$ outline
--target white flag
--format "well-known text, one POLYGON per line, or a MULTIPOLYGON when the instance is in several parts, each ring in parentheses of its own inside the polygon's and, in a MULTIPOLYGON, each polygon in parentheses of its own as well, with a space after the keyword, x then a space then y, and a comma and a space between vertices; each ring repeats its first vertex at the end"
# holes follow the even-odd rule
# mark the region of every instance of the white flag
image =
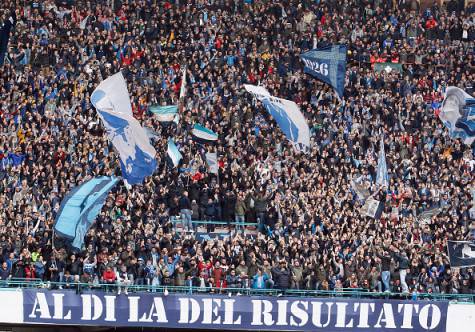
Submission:
POLYGON ((79 26, 81 30, 84 30, 86 27, 89 16, 89 15, 87 16, 81 21, 79 26))
POLYGON ((186 65, 183 69, 183 71, 181 85, 179 98, 181 99, 185 97, 186 91, 186 65))
POLYGON ((213 153, 206 153, 206 160, 208 164, 210 172, 210 173, 217 174, 218 174, 218 164, 217 153, 215 152, 211 152, 213 153))
POLYGON ((368 198, 363 206, 360 211, 362 215, 370 217, 375 219, 379 219, 381 216, 383 209, 383 203, 370 197, 371 198, 368 198))

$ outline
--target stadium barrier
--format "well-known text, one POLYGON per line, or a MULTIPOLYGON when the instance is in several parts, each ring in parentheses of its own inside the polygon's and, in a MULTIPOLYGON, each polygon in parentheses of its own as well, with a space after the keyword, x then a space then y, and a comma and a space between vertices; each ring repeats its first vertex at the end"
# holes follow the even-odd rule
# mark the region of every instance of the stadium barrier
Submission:
POLYGON ((455 303, 447 300, 424 299, 408 300, 381 298, 362 298, 368 295, 361 292, 343 290, 326 297, 317 297, 286 292, 283 296, 271 296, 260 291, 256 291, 242 296, 223 294, 212 294, 192 289, 192 293, 185 293, 186 289, 167 288, 161 287, 154 289, 158 292, 117 293, 98 289, 85 289, 80 292, 70 289, 44 289, 32 287, 25 287, 23 282, 18 288, 0 288, 0 324, 39 324, 65 326, 155 327, 189 329, 253 330, 272 331, 362 331, 370 332, 383 331, 414 331, 459 332, 472 331, 475 324, 475 305, 455 303))
POLYGON ((37 279, 12 278, 12 279, 0 281, 0 289, 6 289, 10 288, 25 289, 32 288, 52 290, 63 290, 61 289, 73 290, 79 294, 89 291, 119 292, 119 287, 131 293, 143 293, 148 292, 161 294, 166 293, 189 294, 221 294, 235 296, 263 296, 286 297, 306 297, 337 298, 374 299, 397 300, 411 300, 416 301, 421 300, 444 301, 449 301, 455 303, 460 303, 475 304, 475 294, 456 294, 434 293, 416 293, 418 294, 404 293, 370 292, 360 288, 342 288, 339 290, 325 290, 273 289, 235 288, 202 287, 188 286, 167 286, 145 285, 129 285, 127 286, 115 284, 68 282, 50 282, 37 279))
MULTIPOLYGON (((232 222, 224 221, 214 221, 196 220, 192 220, 192 223, 196 225, 211 225, 232 226, 257 227, 259 223, 250 223, 246 222, 242 223, 233 221, 232 222)), ((180 217, 174 216, 170 216, 170 221, 174 224, 179 224, 183 222, 180 217)))

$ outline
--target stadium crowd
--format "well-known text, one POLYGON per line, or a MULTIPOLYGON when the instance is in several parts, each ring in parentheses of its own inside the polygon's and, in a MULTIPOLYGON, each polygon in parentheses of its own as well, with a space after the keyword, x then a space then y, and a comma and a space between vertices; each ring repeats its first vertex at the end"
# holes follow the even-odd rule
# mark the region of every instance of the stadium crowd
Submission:
POLYGON ((451 268, 446 252, 447 239, 475 239, 473 214, 475 183, 475 150, 450 136, 438 117, 445 87, 453 85, 475 94, 475 7, 453 0, 421 10, 416 0, 319 0, 307 1, 207 0, 41 1, 1 0, 0 23, 15 12, 17 22, 10 39, 6 62, 0 70, 0 279, 23 278, 50 281, 231 288, 336 290, 353 287, 373 292, 475 293, 475 268, 451 268), (97 175, 120 175, 120 163, 88 98, 99 82, 121 69, 127 80, 135 117, 151 131, 159 165, 154 175, 128 190, 122 182, 112 192, 86 239, 84 251, 74 252, 51 232, 63 196, 74 187, 97 175), (312 150, 307 154, 296 152, 261 104, 243 90, 244 83, 265 85, 273 95, 296 101, 311 127, 312 150), (299 54, 310 49, 335 43, 348 44, 348 58, 345 94, 341 101, 330 87, 303 73, 299 54), (194 232, 182 232, 171 220, 185 209, 192 210, 194 220, 257 222, 259 232, 250 234, 230 225, 230 237, 198 242, 194 232), (177 105, 183 66, 187 71, 186 94, 179 124, 160 125, 149 111, 151 105, 177 105), (379 221, 361 214, 362 203, 350 182, 357 181, 386 205, 379 221), (220 135, 216 146, 196 144, 190 137, 193 123, 201 123, 220 135), (390 179, 389 188, 375 185, 378 149, 383 136, 390 179), (166 165, 167 137, 173 137, 185 158, 178 169, 166 165), (219 159, 219 177, 209 172, 202 152, 217 150, 219 159), (439 214, 425 219, 417 216, 434 207, 440 208, 439 214), (401 63, 402 70, 386 65, 378 73, 374 63, 401 63))

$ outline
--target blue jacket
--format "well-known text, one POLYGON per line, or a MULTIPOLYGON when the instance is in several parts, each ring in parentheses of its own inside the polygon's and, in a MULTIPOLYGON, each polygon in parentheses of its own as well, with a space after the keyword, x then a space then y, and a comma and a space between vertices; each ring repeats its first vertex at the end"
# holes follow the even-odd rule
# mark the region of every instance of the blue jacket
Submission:
POLYGON ((254 275, 253 279, 252 288, 255 289, 265 289, 266 287, 266 281, 269 280, 269 277, 267 273, 263 273, 260 277, 259 274, 254 275))

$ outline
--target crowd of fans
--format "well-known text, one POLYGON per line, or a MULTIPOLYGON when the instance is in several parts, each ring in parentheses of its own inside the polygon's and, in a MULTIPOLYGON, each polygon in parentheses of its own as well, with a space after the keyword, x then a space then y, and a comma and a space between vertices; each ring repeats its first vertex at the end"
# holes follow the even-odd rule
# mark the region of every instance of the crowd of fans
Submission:
POLYGON ((475 160, 473 148, 451 138, 438 117, 445 87, 453 85, 475 94, 475 6, 454 0, 422 9, 416 0, 283 0, 207 0, 41 1, 1 0, 0 23, 15 11, 17 22, 10 39, 5 65, 0 69, 0 279, 21 278, 58 282, 117 283, 121 284, 231 288, 336 290, 354 288, 375 292, 475 293, 475 269, 451 267, 446 252, 447 239, 474 240, 474 200, 475 160), (88 98, 99 82, 120 70, 126 78, 135 117, 152 133, 159 166, 154 175, 128 190, 121 182, 112 192, 85 240, 85 249, 75 252, 51 231, 62 199, 72 188, 97 175, 120 175, 119 161, 88 98), (297 102, 311 129, 311 151, 307 154, 296 152, 261 104, 243 89, 243 83, 264 85, 273 95, 297 102), (348 58, 345 93, 341 101, 330 87, 303 73, 299 54, 310 49, 335 43, 348 44, 348 58), (194 232, 182 232, 172 220, 183 209, 192 209, 194 220, 258 223, 257 233, 229 226, 230 237, 199 242, 194 232), (148 112, 151 105, 178 105, 182 70, 187 67, 186 95, 178 124, 162 125, 148 112), (361 215, 362 203, 350 183, 356 180, 386 206, 379 220, 361 215), (383 138, 391 184, 387 188, 375 185, 379 140, 383 138), (220 134, 216 146, 193 143, 191 127, 198 122, 220 134), (176 169, 166 165, 167 138, 174 138, 185 159, 176 169), (219 176, 210 173, 202 156, 206 150, 218 152, 219 176), (402 63, 402 69, 376 71, 375 63, 402 63), (441 211, 428 219, 417 217, 433 207, 441 211))

